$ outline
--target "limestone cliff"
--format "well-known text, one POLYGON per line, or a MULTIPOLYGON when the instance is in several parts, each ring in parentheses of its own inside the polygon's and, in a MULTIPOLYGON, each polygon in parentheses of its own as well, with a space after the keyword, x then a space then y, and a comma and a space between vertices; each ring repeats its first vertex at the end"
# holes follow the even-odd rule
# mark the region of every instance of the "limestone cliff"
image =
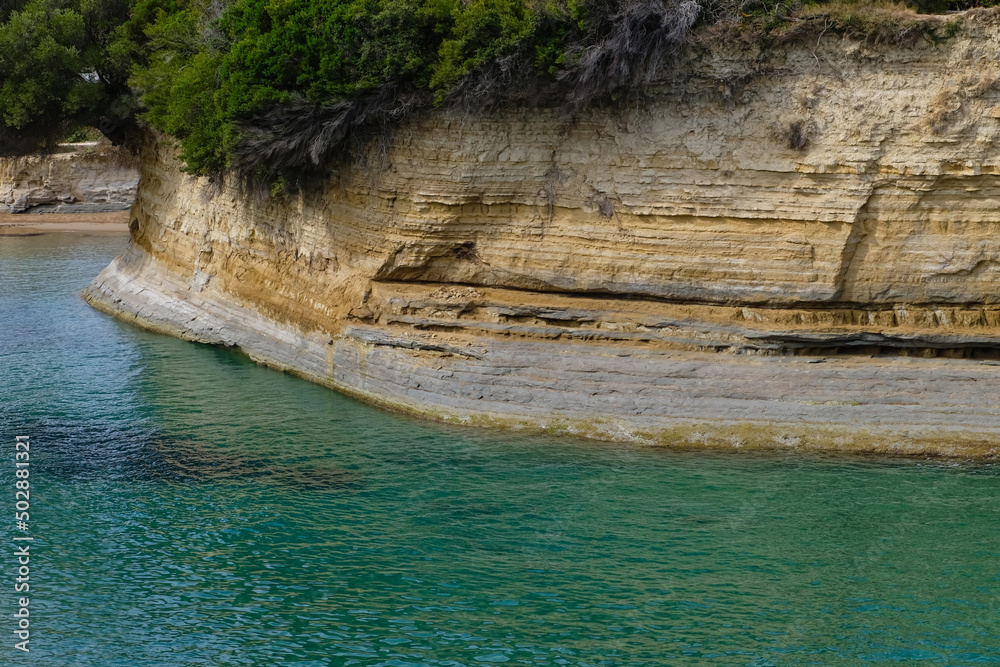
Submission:
POLYGON ((133 203, 138 179, 137 170, 104 153, 94 144, 71 145, 67 151, 41 156, 33 156, 11 159, 0 158, 0 213, 45 212, 93 212, 126 210, 133 203))
POLYGON ((647 101, 588 112, 571 123, 547 108, 466 117, 439 110, 415 117, 398 129, 386 153, 367 165, 339 171, 323 186, 286 199, 254 203, 181 173, 168 143, 151 141, 145 151, 129 249, 101 274, 84 295, 94 306, 147 327, 198 341, 239 346, 253 358, 380 405, 441 419, 670 444, 809 447, 918 453, 993 455, 1000 429, 1000 253, 1000 20, 993 11, 968 12, 956 38, 904 48, 872 47, 833 34, 761 52, 710 41, 692 48, 673 75, 657 82, 647 101))

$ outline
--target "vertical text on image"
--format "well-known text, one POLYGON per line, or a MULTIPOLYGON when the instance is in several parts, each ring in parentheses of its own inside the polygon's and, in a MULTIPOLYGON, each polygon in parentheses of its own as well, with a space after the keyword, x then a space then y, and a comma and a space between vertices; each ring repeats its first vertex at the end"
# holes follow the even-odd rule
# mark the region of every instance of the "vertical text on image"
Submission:
POLYGON ((15 487, 14 491, 16 532, 13 538, 15 544, 14 556, 17 560, 14 590, 18 596, 18 608, 14 616, 16 623, 14 631, 17 640, 14 645, 17 650, 29 652, 30 630, 30 600, 27 595, 30 591, 30 543, 33 538, 28 534, 30 515, 30 436, 15 436, 15 487))

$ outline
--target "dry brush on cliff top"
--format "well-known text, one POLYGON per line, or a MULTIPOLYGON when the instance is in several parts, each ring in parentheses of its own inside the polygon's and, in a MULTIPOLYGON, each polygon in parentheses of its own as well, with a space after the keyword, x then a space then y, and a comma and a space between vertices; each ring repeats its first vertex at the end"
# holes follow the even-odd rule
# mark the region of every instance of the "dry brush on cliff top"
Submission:
POLYGON ((639 96, 654 78, 681 61, 676 58, 692 34, 761 46, 837 32, 876 43, 902 44, 922 36, 945 39, 957 20, 919 15, 917 11, 938 12, 997 1, 913 0, 907 5, 868 0, 803 3, 798 0, 359 0, 213 0, 9 0, 0 6, 0 153, 24 152, 84 125, 97 125, 121 142, 137 119, 179 139, 188 171, 208 175, 232 174, 248 189, 263 191, 294 187, 306 176, 322 174, 338 161, 355 155, 374 137, 386 138, 399 120, 415 109, 441 105, 473 111, 514 104, 561 106, 567 116, 620 95, 639 96))

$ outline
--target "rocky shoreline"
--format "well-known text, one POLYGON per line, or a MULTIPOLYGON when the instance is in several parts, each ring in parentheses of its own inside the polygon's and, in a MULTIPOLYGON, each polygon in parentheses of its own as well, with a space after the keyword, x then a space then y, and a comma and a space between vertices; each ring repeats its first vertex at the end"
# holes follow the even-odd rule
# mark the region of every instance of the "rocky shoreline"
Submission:
POLYGON ((644 107, 595 111, 570 124, 556 110, 534 109, 467 118, 440 111, 417 116, 399 129, 382 163, 341 170, 322 187, 256 204, 236 191, 184 175, 169 144, 152 137, 143 154, 141 187, 130 215, 131 246, 83 294, 94 307, 145 327, 191 340, 240 348, 254 359, 387 408, 445 421, 683 447, 792 448, 991 458, 1000 440, 1000 217, 995 201, 1000 188, 1000 65, 1000 24, 992 12, 969 12, 958 36, 942 44, 873 48, 846 38, 776 48, 752 56, 726 44, 692 50, 676 78, 664 80, 644 107), (787 131, 797 127, 809 140, 790 142, 787 131))
POLYGON ((108 213, 128 210, 134 201, 139 177, 137 168, 130 164, 124 164, 117 150, 106 144, 92 143, 64 145, 59 153, 13 158, 0 158, 0 214, 19 214, 108 213))

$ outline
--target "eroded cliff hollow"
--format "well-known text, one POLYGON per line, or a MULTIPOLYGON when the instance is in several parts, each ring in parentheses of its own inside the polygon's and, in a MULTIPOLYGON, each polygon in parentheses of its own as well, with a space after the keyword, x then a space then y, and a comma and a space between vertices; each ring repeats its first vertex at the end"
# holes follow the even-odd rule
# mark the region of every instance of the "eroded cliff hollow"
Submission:
POLYGON ((197 341, 238 346, 257 360, 384 406, 440 419, 669 444, 800 447, 991 456, 1000 437, 1000 266, 1000 20, 995 12, 977 11, 964 16, 957 36, 937 44, 925 39, 910 47, 875 47, 831 34, 769 49, 709 42, 693 47, 672 75, 659 80, 646 101, 595 110, 568 122, 553 108, 467 116, 437 110, 413 118, 397 130, 386 152, 292 198, 256 203, 181 173, 169 142, 153 139, 146 147, 129 248, 84 293, 94 306, 147 327, 197 341))

